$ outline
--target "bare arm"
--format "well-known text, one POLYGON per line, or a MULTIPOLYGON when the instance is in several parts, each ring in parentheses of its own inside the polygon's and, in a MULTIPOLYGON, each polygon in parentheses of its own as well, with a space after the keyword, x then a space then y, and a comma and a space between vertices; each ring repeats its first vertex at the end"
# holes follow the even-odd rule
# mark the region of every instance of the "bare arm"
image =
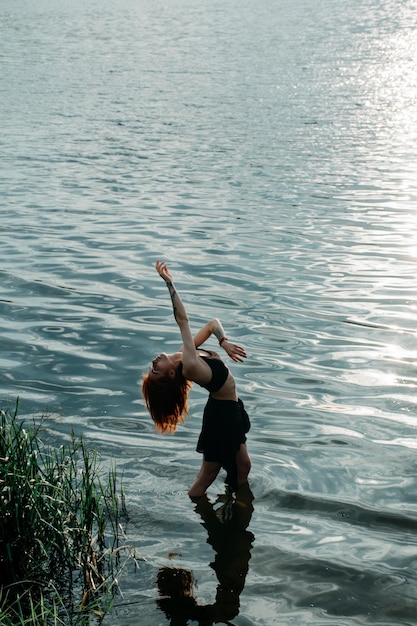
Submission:
POLYGON ((186 313, 185 308, 179 295, 173 283, 172 277, 167 267, 166 263, 158 261, 156 263, 156 269, 159 274, 166 284, 171 298, 173 309, 174 317, 176 321, 179 326, 184 323, 188 324, 188 317, 186 313))
MULTIPOLYGON (((226 338, 224 329, 219 319, 215 318, 207 323, 193 338, 195 347, 200 347, 212 334, 216 337, 222 347, 233 361, 242 362, 246 355, 246 353, 243 347, 231 342, 226 338)), ((182 351, 181 347, 180 351, 182 351)))
POLYGON ((225 333, 220 321, 217 319, 211 319, 194 337, 194 343, 196 347, 201 346, 211 335, 215 335, 219 342, 225 335, 225 333))
POLYGON ((157 261, 156 266, 157 271, 166 284, 171 298, 174 317, 179 327, 181 333, 183 344, 182 350, 183 356, 183 367, 187 372, 187 376, 192 380, 197 375, 201 365, 197 354, 186 311, 181 299, 174 285, 172 277, 167 267, 166 263, 157 261))
POLYGON ((174 317, 179 327, 183 342, 181 350, 183 354, 183 365, 190 378, 198 381, 201 376, 207 374, 207 367, 198 357, 196 348, 206 341, 214 333, 221 346, 233 361, 238 362, 242 362, 246 357, 246 353, 243 347, 230 341, 226 338, 224 329, 220 321, 216 318, 210 321, 193 337, 191 331, 187 314, 181 299, 174 285, 172 277, 165 262, 156 261, 156 269, 161 277, 166 283, 172 302, 174 317))

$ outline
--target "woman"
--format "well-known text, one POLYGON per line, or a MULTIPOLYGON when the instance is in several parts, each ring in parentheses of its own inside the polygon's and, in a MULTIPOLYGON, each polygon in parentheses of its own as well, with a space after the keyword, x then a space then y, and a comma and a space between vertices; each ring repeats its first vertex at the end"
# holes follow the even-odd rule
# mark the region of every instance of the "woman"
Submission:
POLYGON ((180 330, 183 342, 182 348, 174 354, 160 354, 153 361, 148 373, 144 376, 142 390, 146 404, 158 430, 162 432, 173 432, 180 421, 184 421, 183 413, 188 413, 188 392, 193 382, 207 389, 210 393, 208 401, 204 410, 203 423, 196 450, 203 454, 202 466, 194 483, 188 493, 191 498, 201 497, 216 478, 222 466, 227 472, 227 482, 231 490, 235 492, 239 485, 246 484, 251 465, 246 444, 246 433, 250 427, 249 418, 241 401, 237 396, 234 378, 217 353, 199 347, 213 334, 218 340, 220 345, 234 362, 242 362, 246 355, 244 348, 229 341, 219 320, 214 319, 209 322, 193 337, 190 329, 189 322, 184 306, 174 286, 172 278, 166 264, 158 261, 156 265, 156 270, 165 282, 171 298, 174 316, 180 330))

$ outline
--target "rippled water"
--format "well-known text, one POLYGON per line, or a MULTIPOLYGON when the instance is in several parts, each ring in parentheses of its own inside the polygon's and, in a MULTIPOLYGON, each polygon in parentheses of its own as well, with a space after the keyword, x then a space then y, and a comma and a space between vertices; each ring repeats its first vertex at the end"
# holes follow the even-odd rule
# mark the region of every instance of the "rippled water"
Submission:
MULTIPOLYGON (((303 0, 210 2, 130 0, 72 2, 3 0, 0 6, 1 225, 0 314, 2 405, 12 405, 19 394, 22 416, 50 412, 50 437, 59 444, 73 429, 123 469, 130 520, 128 534, 146 560, 124 572, 122 591, 107 624, 154 626, 171 623, 197 624, 198 618, 243 626, 297 625, 415 624, 417 614, 416 393, 417 129, 417 34, 414 2, 401 0, 303 0), (180 342, 165 288, 152 269, 156 257, 168 260, 196 330, 210 317, 220 316, 229 335, 246 346, 249 357, 244 364, 231 366, 253 422, 248 445, 254 462, 250 483, 254 498, 235 513, 233 528, 220 525, 206 501, 196 511, 185 494, 202 460, 194 450, 206 394, 199 388, 191 392, 191 419, 172 437, 157 436, 139 397, 140 375, 156 352, 174 350, 180 342), (175 567, 188 582, 193 578, 195 603, 158 602, 157 575, 163 592, 175 567), (219 582, 231 575, 236 592, 226 599, 219 582)), ((209 492, 211 502, 224 490, 220 478, 209 492)))

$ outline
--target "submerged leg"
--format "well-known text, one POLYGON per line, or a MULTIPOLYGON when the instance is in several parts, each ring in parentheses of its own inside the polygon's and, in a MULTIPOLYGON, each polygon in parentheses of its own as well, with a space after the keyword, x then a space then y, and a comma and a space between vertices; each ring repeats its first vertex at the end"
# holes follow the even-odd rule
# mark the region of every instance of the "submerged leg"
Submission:
POLYGON ((189 498, 194 498, 202 496, 210 485, 214 482, 220 470, 220 463, 214 462, 210 462, 203 459, 202 465, 195 481, 188 491, 189 498))

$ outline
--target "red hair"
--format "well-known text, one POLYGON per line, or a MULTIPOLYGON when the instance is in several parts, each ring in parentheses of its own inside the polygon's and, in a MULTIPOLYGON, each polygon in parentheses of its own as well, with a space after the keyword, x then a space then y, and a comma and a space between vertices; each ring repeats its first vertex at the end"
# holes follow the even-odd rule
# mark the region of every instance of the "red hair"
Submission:
POLYGON ((150 379, 149 374, 143 375, 142 390, 144 400, 157 429, 162 433, 173 433, 179 423, 184 421, 184 413, 188 415, 188 394, 191 387, 191 382, 186 379, 182 373, 182 364, 177 369, 174 377, 165 376, 158 379, 150 379))

